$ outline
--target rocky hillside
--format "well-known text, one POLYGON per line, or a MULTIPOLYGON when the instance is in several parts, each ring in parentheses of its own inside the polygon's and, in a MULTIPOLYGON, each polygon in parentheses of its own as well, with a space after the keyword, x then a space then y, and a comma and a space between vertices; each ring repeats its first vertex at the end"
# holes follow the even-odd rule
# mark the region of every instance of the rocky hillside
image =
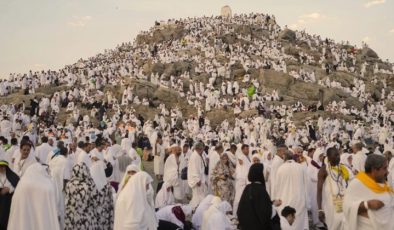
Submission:
MULTIPOLYGON (((238 81, 241 88, 247 88, 251 82, 243 82, 245 74, 258 81, 261 93, 271 93, 277 89, 281 101, 267 101, 268 105, 283 104, 292 105, 299 101, 308 106, 315 104, 321 99, 325 106, 334 101, 338 102, 345 101, 347 107, 361 109, 365 103, 374 103, 380 100, 383 87, 386 83, 384 103, 388 109, 394 110, 394 102, 388 96, 394 89, 393 65, 380 59, 374 51, 366 46, 360 49, 347 43, 338 43, 330 39, 282 28, 276 24, 274 17, 261 14, 239 15, 227 20, 217 17, 170 20, 165 23, 157 23, 148 31, 143 32, 136 37, 133 43, 125 43, 110 52, 101 54, 71 65, 75 73, 86 74, 83 69, 100 67, 100 63, 127 63, 128 69, 119 76, 125 81, 125 85, 105 86, 103 92, 111 91, 120 101, 125 86, 132 86, 136 95, 141 98, 146 97, 152 100, 154 105, 164 103, 169 107, 179 106, 185 117, 196 113, 196 108, 188 104, 184 98, 180 98, 178 91, 152 84, 152 77, 157 76, 163 82, 182 78, 183 92, 188 93, 190 81, 208 83, 213 74, 216 75, 213 83, 214 89, 219 89, 223 81, 238 81), (350 92, 356 90, 355 80, 365 84, 365 90, 361 95, 350 92), (315 81, 307 80, 310 73, 314 73, 315 81), (339 84, 334 87, 325 86, 334 81, 339 84)), ((214 109, 206 114, 213 124, 218 124, 225 118, 233 122, 234 116, 232 112, 214 109)), ((71 88, 63 85, 58 87, 43 87, 37 90, 35 97, 49 96, 58 91, 71 88)), ((23 100, 28 101, 33 95, 25 96, 20 92, 0 99, 1 103, 14 103, 23 100)), ((151 119, 157 110, 153 107, 138 106, 138 112, 151 119)), ((306 117, 315 115, 319 113, 307 113, 293 117, 302 123, 306 117)), ((249 116, 257 111, 242 111, 241 116, 249 116)), ((61 112, 60 121, 67 119, 67 114, 61 112)), ((326 117, 334 114, 320 113, 326 117)), ((348 120, 353 117, 343 116, 348 120)))

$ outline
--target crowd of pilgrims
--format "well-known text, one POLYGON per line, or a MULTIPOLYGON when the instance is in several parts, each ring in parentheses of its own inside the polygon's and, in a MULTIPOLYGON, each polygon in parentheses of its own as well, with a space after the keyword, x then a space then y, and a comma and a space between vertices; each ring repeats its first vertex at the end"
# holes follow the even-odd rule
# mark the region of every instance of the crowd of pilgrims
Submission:
MULTIPOLYGON (((333 135, 326 138, 322 136, 334 132, 335 126, 318 128, 304 135, 290 124, 287 131, 279 129, 278 137, 270 134, 276 132, 274 127, 260 132, 256 143, 242 132, 241 139, 228 142, 211 132, 205 132, 199 125, 202 139, 189 137, 176 130, 161 134, 162 129, 147 122, 141 127, 131 122, 118 128, 119 136, 114 134, 107 138, 103 138, 103 130, 96 133, 86 132, 80 137, 74 136, 70 130, 49 130, 40 137, 37 145, 33 143, 32 134, 19 137, 12 135, 9 143, 7 137, 1 136, 2 145, 0 158, 1 194, 1 229, 14 229, 191 229, 236 229, 237 223, 241 229, 259 229, 263 226, 272 226, 266 229, 309 229, 308 211, 314 226, 324 229, 341 229, 346 225, 345 212, 338 212, 329 200, 334 195, 341 197, 346 196, 347 188, 358 174, 364 173, 368 155, 379 156, 389 161, 387 178, 389 185, 394 186, 393 140, 391 131, 384 127, 378 138, 371 136, 371 141, 385 141, 375 149, 366 149, 362 144, 368 140, 361 125, 354 131, 341 126, 340 131, 346 133, 347 139, 333 135), (154 167, 154 176, 144 172, 143 161, 153 161, 154 167), (153 177, 159 182, 157 187, 152 187, 153 177)), ((392 202, 386 204, 389 212, 393 212, 392 202)), ((265 128, 256 123, 256 127, 265 128)))
MULTIPOLYGON (((393 133, 394 113, 385 106, 386 101, 393 99, 393 92, 386 92, 386 80, 374 76, 373 83, 383 82, 381 97, 376 99, 367 92, 363 78, 355 78, 352 87, 344 87, 338 82, 329 80, 331 72, 342 71, 361 76, 369 74, 393 74, 394 70, 380 69, 378 65, 368 67, 368 63, 356 63, 355 50, 348 50, 331 40, 297 31, 295 39, 306 43, 311 51, 317 52, 321 55, 319 60, 300 50, 297 58, 287 54, 278 37, 282 29, 276 24, 274 16, 260 14, 238 15, 226 20, 216 17, 192 18, 167 21, 166 26, 183 26, 188 32, 185 37, 153 44, 128 43, 58 71, 30 72, 26 74, 11 74, 9 79, 0 82, 0 96, 6 96, 21 90, 27 95, 34 95, 38 88, 66 85, 67 89, 55 92, 52 96, 32 97, 31 102, 1 105, 0 138, 0 229, 62 229, 212 229, 309 229, 308 215, 314 228, 342 229, 347 225, 357 230, 357 212, 332 202, 332 197, 343 198, 356 177, 364 174, 367 159, 381 155, 389 162, 387 179, 389 186, 394 187, 393 133), (347 106, 345 101, 333 101, 325 106, 321 104, 267 105, 267 101, 282 101, 278 91, 267 92, 257 79, 248 74, 249 69, 267 69, 287 73, 286 61, 295 61, 302 65, 320 65, 327 74, 326 79, 320 79, 315 72, 301 69, 288 72, 295 79, 340 89, 359 99, 364 105, 363 110, 347 106), (154 107, 150 97, 139 97, 124 76, 142 82, 147 81, 159 87, 171 89, 197 109, 196 116, 185 117, 177 106, 170 108, 163 103, 158 106, 159 111, 152 120, 147 120, 134 109, 133 105, 154 107), (138 62, 149 60, 155 63, 196 62, 195 68, 174 76, 156 73, 147 76, 138 62), (235 32, 233 25, 254 25, 268 33, 267 37, 237 34, 237 39, 247 43, 228 44, 216 36, 235 32), (296 127, 293 121, 293 113, 316 110, 354 116, 358 120, 350 121, 319 116, 308 119, 305 125, 296 127), (204 114, 214 109, 232 110, 236 116, 234 123, 224 120, 214 128, 204 114), (231 68, 234 64, 241 64, 246 73, 241 81, 234 80, 231 68), (241 112, 257 108, 258 114, 245 118, 237 117, 241 112), (111 90, 104 90, 105 85, 112 85, 123 93, 119 99, 111 90), (144 163, 153 160, 153 176, 144 171, 144 163), (204 55, 191 55, 179 51, 199 49, 204 55), (62 125, 58 121, 59 113, 67 113, 69 117, 62 125), (224 64, 215 57, 222 54, 229 61, 224 64), (209 73, 208 81, 202 81, 198 76, 209 73), (80 115, 80 108, 88 109, 89 113, 80 115), (250 54, 262 58, 256 60, 250 54), (186 79, 189 87, 183 85, 186 79), (210 38, 214 38, 213 47, 210 38)), ((393 215, 393 201, 385 201, 385 215, 393 215)), ((143 34, 149 36, 162 26, 162 22, 143 34)), ((391 225, 377 225, 374 219, 372 229, 391 225)))

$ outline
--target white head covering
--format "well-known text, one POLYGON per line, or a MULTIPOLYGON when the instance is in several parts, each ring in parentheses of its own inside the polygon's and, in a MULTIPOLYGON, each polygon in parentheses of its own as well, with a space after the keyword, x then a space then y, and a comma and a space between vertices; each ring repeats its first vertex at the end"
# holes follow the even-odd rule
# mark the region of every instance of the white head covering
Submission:
POLYGON ((101 191, 107 183, 107 179, 105 173, 105 166, 103 161, 99 160, 94 162, 93 161, 91 168, 90 166, 90 171, 92 178, 94 181, 99 192, 100 191, 101 191))
POLYGON ((262 162, 262 160, 259 154, 255 153, 257 154, 253 154, 252 157, 252 162, 254 158, 255 160, 257 158, 260 162, 261 164, 262 162))
MULTIPOLYGON (((20 149, 18 149, 16 153, 18 153, 16 158, 14 164, 13 170, 18 174, 18 176, 22 177, 27 169, 31 165, 37 162, 36 158, 35 157, 33 146, 31 146, 31 149, 28 156, 27 157, 24 161, 25 162, 21 163, 22 159, 22 154, 20 151, 20 149)), ((14 155, 15 157, 15 152, 14 155)))
POLYGON ((56 195, 54 184, 51 179, 45 167, 38 163, 33 163, 26 171, 24 175, 20 180, 15 190, 11 206, 8 229, 12 230, 29 229, 49 229, 58 230, 60 228, 57 216, 56 195), (34 199, 30 198, 34 197, 34 199))
POLYGON ((137 166, 133 164, 131 164, 127 166, 125 172, 121 181, 118 188, 118 194, 121 191, 125 183, 127 178, 129 177, 128 172, 132 171, 136 172, 136 173, 140 171, 140 168, 137 166))
POLYGON ((115 211, 114 230, 122 230, 126 227, 132 229, 141 229, 156 230, 158 225, 158 221, 157 221, 153 207, 149 204, 147 195, 147 185, 151 184, 153 180, 151 176, 145 172, 142 171, 135 174, 126 185, 124 189, 120 193, 118 199, 116 203, 115 211))
POLYGON ((319 149, 316 149, 313 155, 313 161, 314 161, 321 166, 323 162, 320 160, 320 157, 323 153, 324 155, 324 153, 321 148, 317 148, 319 149))
POLYGON ((272 163, 273 155, 271 152, 267 151, 263 154, 263 162, 262 162, 264 165, 264 167, 268 167, 270 168, 272 163), (268 156, 270 154, 271 154, 271 158, 269 161, 268 156))

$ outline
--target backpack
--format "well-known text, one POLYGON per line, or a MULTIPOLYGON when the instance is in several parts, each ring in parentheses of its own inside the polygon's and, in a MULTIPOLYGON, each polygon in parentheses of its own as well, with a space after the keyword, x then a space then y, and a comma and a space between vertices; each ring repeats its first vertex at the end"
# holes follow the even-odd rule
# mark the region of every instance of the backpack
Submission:
POLYGON ((111 176, 113 172, 113 167, 111 163, 109 162, 107 162, 105 170, 105 174, 107 178, 111 176))
POLYGON ((188 167, 186 167, 181 170, 181 175, 180 176, 182 180, 187 180, 188 176, 187 175, 188 167))

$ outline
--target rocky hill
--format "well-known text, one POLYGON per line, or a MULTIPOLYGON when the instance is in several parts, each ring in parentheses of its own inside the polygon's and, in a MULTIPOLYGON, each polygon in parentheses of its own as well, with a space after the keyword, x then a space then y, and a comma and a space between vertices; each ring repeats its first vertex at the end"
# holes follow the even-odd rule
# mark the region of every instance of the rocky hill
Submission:
MULTIPOLYGON (((153 118, 159 104, 164 102, 170 109, 178 105, 185 117, 196 113, 197 109, 179 96, 181 92, 172 88, 152 83, 152 78, 157 75, 162 82, 181 79, 184 93, 189 92, 191 82, 202 82, 206 84, 213 78, 212 86, 219 90, 223 82, 237 81, 242 89, 249 87, 251 81, 243 82, 247 74, 251 80, 256 80, 260 86, 259 92, 269 94, 276 90, 280 97, 280 101, 266 101, 267 105, 293 105, 299 101, 306 106, 314 105, 321 101, 325 106, 334 101, 338 102, 345 101, 348 108, 362 109, 365 103, 384 102, 387 108, 393 110, 394 102, 388 97, 394 88, 393 65, 380 59, 372 49, 365 46, 360 49, 345 42, 340 43, 315 35, 310 35, 302 31, 293 31, 276 24, 274 17, 262 14, 236 15, 230 19, 223 19, 219 17, 193 18, 173 20, 163 23, 156 23, 153 27, 137 36, 133 42, 125 43, 112 50, 65 67, 77 76, 88 75, 86 70, 107 68, 113 63, 122 65, 114 65, 119 77, 125 83, 121 85, 107 85, 101 90, 105 93, 110 90, 120 101, 124 90, 127 86, 132 86, 136 95, 150 99, 154 106, 133 106, 147 118, 153 118), (365 91, 358 93, 353 93, 357 88, 356 81, 365 85, 365 91), (381 94, 385 84, 386 97, 381 100, 381 94), (326 87, 331 82, 336 82, 335 87, 326 87), (309 80, 312 72, 315 80, 309 80)), ((20 91, 0 99, 0 103, 17 103, 23 100, 27 102, 35 96, 41 97, 82 85, 79 80, 71 87, 64 84, 57 87, 42 87, 36 90, 36 95, 24 95, 20 91)), ((229 111, 220 109, 213 109, 206 114, 213 124, 219 124, 224 118, 233 123, 235 116, 229 107, 229 111)), ((294 116, 296 122, 302 123, 306 117, 319 114, 325 116, 341 116, 346 119, 353 119, 353 117, 325 112, 305 112, 294 116)), ((69 118, 63 107, 58 120, 63 122, 69 118)), ((249 116, 257 113, 256 110, 242 111, 241 116, 249 116)), ((82 114, 89 112, 82 109, 82 114)))

